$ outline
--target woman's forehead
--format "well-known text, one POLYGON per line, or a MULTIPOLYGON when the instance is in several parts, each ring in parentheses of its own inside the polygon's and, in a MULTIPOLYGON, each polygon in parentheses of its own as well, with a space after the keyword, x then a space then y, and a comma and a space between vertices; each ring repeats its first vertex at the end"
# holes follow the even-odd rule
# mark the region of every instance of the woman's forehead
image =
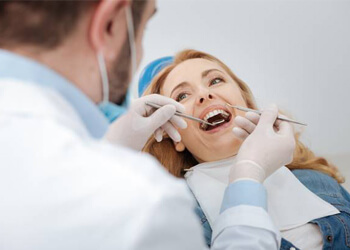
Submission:
POLYGON ((161 93, 168 96, 172 89, 173 89, 178 85, 183 82, 188 82, 192 83, 197 82, 202 78, 202 72, 206 71, 210 69, 217 69, 223 72, 225 72, 223 68, 216 62, 205 59, 199 58, 194 59, 190 59, 183 62, 178 65, 170 72, 165 81, 162 87, 161 93))

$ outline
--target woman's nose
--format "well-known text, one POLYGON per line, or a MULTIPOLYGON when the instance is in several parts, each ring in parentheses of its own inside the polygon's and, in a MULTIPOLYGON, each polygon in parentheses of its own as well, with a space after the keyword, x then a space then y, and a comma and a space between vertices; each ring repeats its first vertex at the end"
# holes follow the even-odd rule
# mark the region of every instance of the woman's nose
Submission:
POLYGON ((206 94, 205 94, 199 97, 198 102, 198 104, 202 104, 203 103, 207 100, 213 99, 213 95, 209 93, 208 93, 206 94))

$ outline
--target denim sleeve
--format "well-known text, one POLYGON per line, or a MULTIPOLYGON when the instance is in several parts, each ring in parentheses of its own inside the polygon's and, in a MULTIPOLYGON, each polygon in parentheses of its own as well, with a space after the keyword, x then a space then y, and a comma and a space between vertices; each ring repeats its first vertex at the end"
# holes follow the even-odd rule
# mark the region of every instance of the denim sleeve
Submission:
POLYGON ((340 186, 341 193, 345 200, 348 200, 346 201, 350 202, 350 194, 349 193, 344 187, 340 186))
POLYGON ((235 206, 242 205, 247 205, 259 207, 264 208, 267 212, 267 196, 265 188, 263 185, 257 182, 249 180, 240 180, 230 184, 227 188, 226 188, 223 199, 220 213, 224 212, 227 209, 235 206))

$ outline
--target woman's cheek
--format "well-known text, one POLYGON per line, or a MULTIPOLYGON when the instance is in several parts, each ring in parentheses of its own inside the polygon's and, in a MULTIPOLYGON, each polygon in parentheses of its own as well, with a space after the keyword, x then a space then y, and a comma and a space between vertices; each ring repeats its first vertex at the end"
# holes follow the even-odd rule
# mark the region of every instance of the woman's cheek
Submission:
POLYGON ((243 97, 241 93, 239 92, 240 93, 236 93, 231 97, 232 101, 231 104, 241 106, 246 107, 246 104, 243 97))
POLYGON ((241 104, 239 105, 244 104, 244 100, 240 90, 234 86, 230 85, 231 84, 227 84, 223 86, 218 90, 218 94, 225 99, 231 104, 237 104, 235 105, 241 104))

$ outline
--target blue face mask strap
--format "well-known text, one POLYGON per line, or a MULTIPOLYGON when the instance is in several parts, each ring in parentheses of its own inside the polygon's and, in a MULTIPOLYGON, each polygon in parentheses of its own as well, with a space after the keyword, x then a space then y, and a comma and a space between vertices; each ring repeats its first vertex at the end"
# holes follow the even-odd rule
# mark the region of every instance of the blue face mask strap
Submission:
POLYGON ((121 116, 127 111, 127 107, 123 106, 124 105, 120 106, 112 103, 109 103, 105 104, 100 104, 99 107, 100 110, 108 120, 110 124, 111 123, 113 122, 121 116))
MULTIPOLYGON (((104 58, 102 53, 98 53, 97 56, 100 70, 101 74, 103 93, 103 101, 99 104, 99 108, 103 113, 110 123, 112 122, 126 112, 129 105, 130 99, 130 89, 128 90, 127 95, 122 105, 117 105, 113 103, 109 102, 109 82, 107 70, 104 58)), ((132 14, 130 5, 126 10, 126 14, 129 43, 130 43, 131 65, 131 78, 135 74, 136 70, 136 47, 135 42, 133 21, 132 14)))
MULTIPOLYGON (((169 56, 167 57, 160 58, 153 61, 146 66, 140 76, 138 88, 139 96, 143 96, 142 95, 153 79, 161 70, 172 63, 174 58, 169 56)), ((131 98, 130 93, 130 87, 124 102, 120 107, 112 103, 108 103, 103 105, 100 105, 100 109, 105 115, 110 122, 112 122, 126 112, 129 105, 130 99, 131 98)))
POLYGON ((126 14, 128 33, 129 41, 131 60, 131 77, 133 77, 136 72, 137 64, 137 56, 136 51, 135 36, 134 27, 132 13, 131 8, 129 5, 126 10, 126 14))
POLYGON ((103 52, 98 52, 97 55, 98 63, 100 71, 102 83, 102 92, 103 98, 101 104, 105 104, 109 102, 109 82, 107 70, 103 54, 101 53, 103 52))

